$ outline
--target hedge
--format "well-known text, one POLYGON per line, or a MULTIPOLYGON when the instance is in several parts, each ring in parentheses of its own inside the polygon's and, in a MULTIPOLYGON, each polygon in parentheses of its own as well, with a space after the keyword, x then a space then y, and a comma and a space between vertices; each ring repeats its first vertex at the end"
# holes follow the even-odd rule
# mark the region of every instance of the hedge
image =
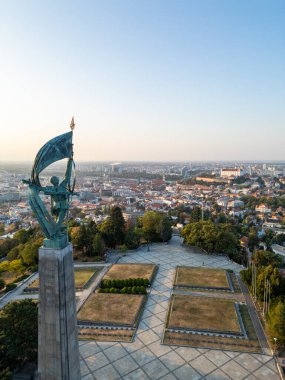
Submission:
POLYGON ((150 285, 150 283, 148 279, 140 278, 130 278, 128 279, 124 279, 106 280, 102 280, 101 285, 101 286, 103 289, 107 288, 111 288, 122 289, 126 287, 141 286, 146 287, 150 285))

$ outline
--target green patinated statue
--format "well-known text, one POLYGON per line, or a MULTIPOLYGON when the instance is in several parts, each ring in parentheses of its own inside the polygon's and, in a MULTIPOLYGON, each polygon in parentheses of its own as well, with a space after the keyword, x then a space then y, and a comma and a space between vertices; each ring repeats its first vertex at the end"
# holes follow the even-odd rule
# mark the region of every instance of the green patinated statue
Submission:
POLYGON ((22 181, 29 185, 29 203, 46 237, 44 241, 44 246, 48 248, 63 249, 68 243, 67 227, 63 225, 69 209, 69 200, 71 195, 78 195, 74 192, 75 182, 75 177, 71 185, 72 172, 75 166, 73 159, 73 143, 72 145, 73 130, 75 126, 73 117, 70 126, 72 131, 56 137, 47 142, 40 150, 37 155, 34 162, 31 175, 31 179, 22 181), (50 180, 52 186, 42 186, 39 179, 39 174, 47 167, 51 164, 64 158, 68 158, 66 170, 62 183, 57 176, 52 176, 50 180), (39 194, 41 192, 51 197, 51 209, 49 213, 39 194))

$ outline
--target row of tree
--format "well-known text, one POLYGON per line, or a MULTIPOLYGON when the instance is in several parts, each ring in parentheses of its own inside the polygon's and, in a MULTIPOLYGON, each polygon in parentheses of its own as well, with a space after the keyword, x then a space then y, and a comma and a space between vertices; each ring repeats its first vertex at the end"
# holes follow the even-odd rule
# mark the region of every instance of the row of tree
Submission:
POLYGON ((72 244, 79 250, 88 256, 96 256, 103 257, 106 249, 120 247, 128 249, 134 249, 138 247, 142 240, 149 242, 165 242, 169 240, 172 234, 171 223, 167 215, 160 213, 151 211, 146 213, 140 218, 135 226, 127 226, 120 208, 116 206, 110 210, 110 215, 102 224, 98 225, 93 221, 81 224, 71 224, 69 231, 72 244))
POLYGON ((184 239, 185 245, 200 247, 208 253, 222 253, 228 255, 230 258, 239 263, 246 263, 247 259, 247 255, 241 248, 239 241, 239 236, 232 224, 226 223, 215 223, 210 220, 206 221, 200 221, 187 224, 182 230, 181 235, 184 239))
POLYGON ((6 257, 11 260, 20 259, 24 265, 29 266, 37 264, 38 260, 38 249, 42 244, 43 240, 43 236, 39 228, 32 228, 28 230, 22 228, 14 234, 13 238, 9 238, 0 240, 0 257, 8 256, 6 257))
POLYGON ((260 304, 263 305, 263 310, 265 311, 266 323, 266 327, 271 339, 277 338, 279 348, 285 348, 285 278, 283 277, 279 268, 284 264, 281 257, 269 251, 259 250, 254 252, 252 259, 252 264, 248 269, 240 271, 241 278, 248 286, 253 296, 256 297, 260 304))

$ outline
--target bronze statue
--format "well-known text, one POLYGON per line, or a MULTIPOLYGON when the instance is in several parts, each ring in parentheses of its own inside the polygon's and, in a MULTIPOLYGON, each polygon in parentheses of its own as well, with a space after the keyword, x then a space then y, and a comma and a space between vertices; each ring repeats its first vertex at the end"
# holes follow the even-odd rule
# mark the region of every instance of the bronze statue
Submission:
POLYGON ((72 172, 75 167, 73 159, 73 143, 72 145, 73 130, 75 126, 73 117, 70 125, 71 131, 56 137, 47 142, 39 151, 35 159, 33 166, 30 180, 23 180, 23 182, 29 185, 29 202, 34 213, 46 237, 44 241, 44 246, 48 248, 56 248, 60 249, 65 247, 68 243, 67 228, 62 224, 66 218, 69 208, 69 200, 71 195, 78 195, 74 192, 75 182, 75 176, 72 185, 71 182, 72 172), (50 181, 53 186, 42 186, 39 179, 39 174, 47 167, 51 164, 64 158, 68 158, 65 176, 60 184, 58 176, 52 176, 50 181), (50 214, 39 195, 40 191, 51 197, 51 210, 50 214))

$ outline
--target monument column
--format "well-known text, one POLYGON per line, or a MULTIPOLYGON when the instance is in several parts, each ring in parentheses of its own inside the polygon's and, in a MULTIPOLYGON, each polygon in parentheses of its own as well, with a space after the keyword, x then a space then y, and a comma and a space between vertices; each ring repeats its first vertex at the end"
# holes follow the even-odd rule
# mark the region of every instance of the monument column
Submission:
POLYGON ((39 310, 39 329, 38 352, 38 375, 40 380, 76 380, 80 379, 79 351, 78 346, 75 295, 74 274, 73 267, 72 248, 70 244, 62 249, 56 249, 43 247, 39 249, 39 274, 40 280, 39 295, 40 299, 39 310))

